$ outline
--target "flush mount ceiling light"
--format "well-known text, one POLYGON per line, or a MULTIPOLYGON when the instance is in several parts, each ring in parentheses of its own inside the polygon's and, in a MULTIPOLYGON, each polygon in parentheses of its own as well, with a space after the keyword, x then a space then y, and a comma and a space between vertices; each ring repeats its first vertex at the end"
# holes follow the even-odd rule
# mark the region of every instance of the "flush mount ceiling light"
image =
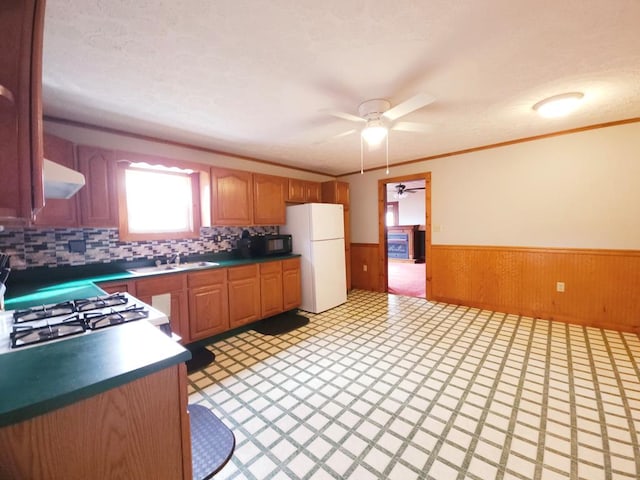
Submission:
POLYGON ((545 118, 551 118, 565 116, 577 109, 584 96, 584 94, 580 92, 571 92, 549 97, 535 104, 532 108, 545 118))

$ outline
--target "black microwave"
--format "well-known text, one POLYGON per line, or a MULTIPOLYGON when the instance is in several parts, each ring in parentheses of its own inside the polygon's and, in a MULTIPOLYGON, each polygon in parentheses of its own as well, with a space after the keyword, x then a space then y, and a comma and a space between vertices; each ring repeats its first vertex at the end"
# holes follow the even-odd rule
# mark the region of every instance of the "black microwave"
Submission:
POLYGON ((292 236, 287 234, 269 234, 267 235, 251 236, 251 253, 253 257, 258 257, 287 254, 292 252, 292 236))

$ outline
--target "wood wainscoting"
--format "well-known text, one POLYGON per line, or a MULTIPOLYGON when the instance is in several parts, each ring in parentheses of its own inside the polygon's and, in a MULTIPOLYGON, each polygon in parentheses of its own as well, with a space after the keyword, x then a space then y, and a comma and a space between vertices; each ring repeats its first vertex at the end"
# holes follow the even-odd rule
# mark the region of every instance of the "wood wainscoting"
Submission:
POLYGON ((432 245, 431 258, 432 291, 431 300, 467 305, 475 307, 589 326, 640 333, 640 250, 605 250, 550 248, 502 247, 446 245, 432 245), (563 282, 565 291, 557 292, 557 282, 563 282))
POLYGON ((352 288, 374 291, 384 291, 384 285, 380 285, 379 258, 379 247, 377 243, 370 244, 368 243, 351 243, 351 268, 352 288))

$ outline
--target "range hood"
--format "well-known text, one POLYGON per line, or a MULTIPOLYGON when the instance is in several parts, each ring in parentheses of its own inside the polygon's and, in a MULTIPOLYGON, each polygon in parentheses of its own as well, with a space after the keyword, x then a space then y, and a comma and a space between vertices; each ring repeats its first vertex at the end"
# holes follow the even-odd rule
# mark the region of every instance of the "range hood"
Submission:
POLYGON ((69 199, 81 188, 85 185, 85 179, 83 174, 64 166, 44 158, 44 169, 43 173, 44 181, 44 190, 45 198, 52 199, 69 199))

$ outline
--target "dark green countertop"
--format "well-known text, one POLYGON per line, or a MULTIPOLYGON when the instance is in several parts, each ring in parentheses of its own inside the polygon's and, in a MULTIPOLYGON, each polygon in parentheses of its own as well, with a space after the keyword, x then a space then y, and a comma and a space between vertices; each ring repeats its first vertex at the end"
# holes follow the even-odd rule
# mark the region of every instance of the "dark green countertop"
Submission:
MULTIPOLYGON (((0 427, 21 421, 73 403, 190 359, 191 353, 145 320, 141 320, 96 332, 0 355, 0 427)), ((5 305, 7 309, 21 309, 36 305, 53 303, 105 294, 96 284, 113 281, 141 278, 146 276, 129 273, 127 264, 108 264, 54 269, 41 268, 23 272, 8 286, 5 305)), ((260 263, 298 257, 294 254, 260 259, 214 259, 219 265, 165 273, 158 272, 148 275, 172 275, 204 269, 226 268, 255 263, 260 263)))
POLYGON ((24 309, 36 305, 49 304, 105 294, 96 284, 121 280, 129 280, 159 275, 172 275, 208 269, 226 268, 243 265, 281 260, 301 256, 296 254, 287 255, 259 258, 245 258, 219 259, 208 257, 207 260, 218 262, 217 266, 196 267, 185 270, 152 273, 144 275, 130 273, 126 270, 131 267, 124 264, 98 264, 93 266, 34 269, 35 273, 29 278, 9 283, 5 297, 5 309, 10 310, 24 309))
POLYGON ((98 394, 190 359, 191 353, 144 319, 96 332, 0 355, 0 427, 19 422, 98 394))

